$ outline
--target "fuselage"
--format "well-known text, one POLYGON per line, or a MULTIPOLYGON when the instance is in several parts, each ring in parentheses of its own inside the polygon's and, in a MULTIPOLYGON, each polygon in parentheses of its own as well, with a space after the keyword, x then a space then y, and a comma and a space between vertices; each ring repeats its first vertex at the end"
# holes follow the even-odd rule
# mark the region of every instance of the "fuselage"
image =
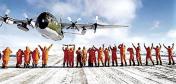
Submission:
POLYGON ((51 39, 57 41, 58 40, 62 40, 64 36, 63 36, 61 23, 59 23, 55 17, 51 14, 48 12, 44 12, 40 14, 37 18, 37 19, 35 23, 36 29, 37 29, 39 33, 42 33, 40 34, 46 38, 51 39))

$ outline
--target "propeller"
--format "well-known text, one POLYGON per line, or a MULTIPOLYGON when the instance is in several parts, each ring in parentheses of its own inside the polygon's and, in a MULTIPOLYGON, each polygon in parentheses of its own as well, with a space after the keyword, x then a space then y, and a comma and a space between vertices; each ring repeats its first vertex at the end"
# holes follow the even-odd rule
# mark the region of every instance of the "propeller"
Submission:
POLYGON ((1 27, 5 21, 5 24, 7 19, 13 19, 9 17, 8 16, 10 12, 10 10, 8 8, 5 12, 5 15, 4 16, 0 16, 3 20, 0 26, 1 27))
POLYGON ((96 31, 98 24, 98 18, 100 17, 96 16, 95 19, 96 22, 92 24, 91 30, 92 29, 94 29, 94 33, 96 33, 96 31))
POLYGON ((71 18, 72 17, 67 17, 67 18, 71 23, 72 24, 65 29, 70 29, 70 28, 74 29, 74 28, 78 30, 79 32, 79 29, 76 24, 78 24, 76 23, 82 19, 80 18, 78 18, 74 23, 71 18))
POLYGON ((8 8, 5 13, 5 15, 9 15, 10 11, 8 8))
POLYGON ((32 18, 29 19, 27 14, 25 13, 23 14, 27 21, 27 24, 33 28, 34 28, 35 24, 35 21, 34 23, 32 18))

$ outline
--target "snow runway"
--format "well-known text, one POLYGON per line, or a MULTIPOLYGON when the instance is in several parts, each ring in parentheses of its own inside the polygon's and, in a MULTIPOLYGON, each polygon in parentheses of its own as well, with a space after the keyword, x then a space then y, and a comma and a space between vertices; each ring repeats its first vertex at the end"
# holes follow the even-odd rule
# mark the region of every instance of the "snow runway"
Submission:
MULTIPOLYGON (((119 67, 121 66, 115 67, 94 67, 74 68, 62 68, 63 58, 58 58, 58 56, 50 56, 48 64, 48 68, 31 68, 27 69, 21 68, 14 68, 15 62, 15 57, 12 57, 9 66, 11 67, 7 69, 0 69, 0 83, 3 84, 30 84, 71 84, 69 83, 78 84, 118 84, 150 84, 163 84, 167 83, 168 84, 172 84, 176 83, 176 65, 167 65, 166 61, 163 61, 163 65, 147 66, 127 66, 119 67)), ((167 57, 162 57, 163 59, 167 59, 167 57)), ((40 59, 39 64, 41 64, 41 60, 40 59)), ((145 62, 143 59, 143 63, 145 62)))

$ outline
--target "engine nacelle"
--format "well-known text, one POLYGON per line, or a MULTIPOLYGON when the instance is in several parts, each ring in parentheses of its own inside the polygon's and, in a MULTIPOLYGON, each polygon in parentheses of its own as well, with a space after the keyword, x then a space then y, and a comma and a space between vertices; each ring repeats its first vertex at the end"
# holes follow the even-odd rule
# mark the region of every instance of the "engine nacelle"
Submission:
POLYGON ((26 27, 25 27, 21 24, 17 24, 17 27, 21 30, 25 31, 26 32, 30 30, 26 27))
POLYGON ((14 24, 14 21, 10 20, 11 19, 6 19, 5 23, 8 24, 14 24))

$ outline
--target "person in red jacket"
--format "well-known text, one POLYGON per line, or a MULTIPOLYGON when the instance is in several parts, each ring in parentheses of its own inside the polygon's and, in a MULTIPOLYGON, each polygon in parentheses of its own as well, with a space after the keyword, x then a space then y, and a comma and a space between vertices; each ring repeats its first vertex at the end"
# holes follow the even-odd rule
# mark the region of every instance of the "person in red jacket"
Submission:
POLYGON ((88 62, 89 60, 89 66, 92 67, 93 67, 93 65, 94 63, 96 67, 97 66, 96 59, 96 51, 97 51, 94 46, 94 44, 92 48, 89 48, 88 53, 89 53, 89 57, 88 62))
POLYGON ((110 46, 109 47, 112 53, 112 66, 114 66, 114 61, 116 64, 116 66, 118 66, 117 55, 117 48, 115 44, 113 48, 110 46))
POLYGON ((63 67, 65 67, 65 63, 66 64, 68 68, 68 60, 69 62, 68 58, 68 54, 69 48, 68 50, 68 45, 63 45, 66 46, 64 50, 64 46, 62 49, 64 53, 64 58, 63 67))
POLYGON ((130 60, 129 58, 130 67, 133 62, 133 66, 135 66, 134 55, 134 53, 133 48, 128 48, 127 51, 128 51, 130 55, 130 60), (132 63, 131 64, 131 62, 132 62, 132 63))
POLYGON ((32 66, 33 68, 37 68, 38 62, 40 58, 40 54, 38 48, 34 48, 36 49, 32 52, 32 57, 33 61, 32 66))
POLYGON ((163 45, 167 50, 168 54, 169 64, 167 65, 171 65, 171 62, 173 66, 175 63, 174 59, 173 58, 173 54, 174 44, 173 42, 172 47, 170 46, 166 47, 163 43, 163 45))
POLYGON ((81 68, 82 66, 82 52, 80 46, 76 52, 77 56, 77 61, 76 59, 77 63, 76 66, 77 68, 79 63, 81 68))
POLYGON ((16 64, 16 68, 20 68, 20 67, 22 63, 22 57, 24 53, 23 52, 21 49, 19 49, 16 54, 16 59, 17 63, 16 64))
POLYGON ((32 53, 28 46, 26 46, 26 50, 24 50, 24 68, 29 68, 30 61, 31 59, 31 55, 32 53))
POLYGON ((140 53, 141 51, 140 44, 139 42, 137 47, 135 47, 133 43, 132 44, 136 51, 136 58, 138 63, 138 67, 140 64, 142 66, 141 54, 140 53))
POLYGON ((71 45, 71 44, 68 46, 73 46, 73 48, 71 47, 68 52, 69 61, 69 65, 70 67, 74 67, 74 57, 75 45, 71 45))
POLYGON ((109 53, 109 49, 107 48, 106 47, 104 51, 105 59, 105 63, 104 63, 106 67, 107 65, 106 64, 108 63, 108 68, 110 65, 110 60, 109 53))
POLYGON ((153 48, 153 44, 152 43, 152 47, 146 47, 145 43, 144 42, 144 46, 145 48, 147 53, 146 54, 146 65, 148 65, 148 59, 150 59, 154 66, 154 61, 152 59, 152 54, 151 53, 153 48))
POLYGON ((124 44, 120 44, 118 47, 120 50, 121 63, 121 65, 122 67, 124 62, 126 67, 127 65, 126 59, 125 50, 126 48, 124 44))
POLYGON ((161 49, 161 45, 160 43, 158 47, 158 45, 155 47, 152 48, 155 50, 156 56, 157 66, 158 64, 162 65, 162 63, 160 53, 161 49))

